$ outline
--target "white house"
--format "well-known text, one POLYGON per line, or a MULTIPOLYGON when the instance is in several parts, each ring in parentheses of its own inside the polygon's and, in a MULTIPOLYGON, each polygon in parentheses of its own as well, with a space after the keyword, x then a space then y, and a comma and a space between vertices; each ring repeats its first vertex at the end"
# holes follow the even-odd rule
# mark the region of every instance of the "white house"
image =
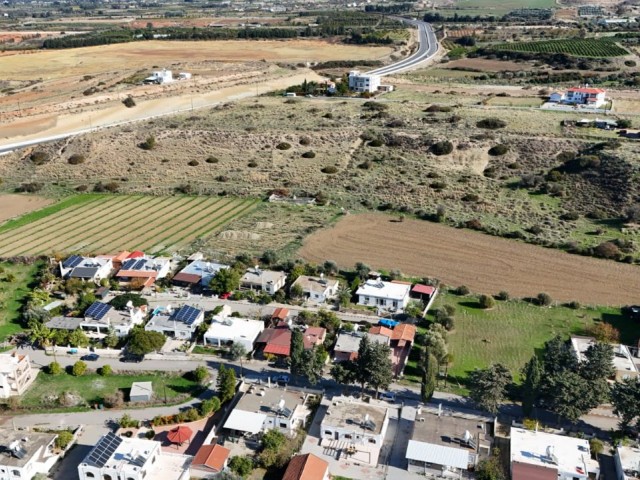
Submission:
POLYGON ((349 89, 354 91, 361 92, 367 92, 372 93, 377 91, 380 85, 380 76, 373 74, 366 74, 356 70, 354 70, 349 72, 348 80, 349 82, 349 89))
POLYGON ((606 103, 606 91, 602 89, 586 87, 577 87, 568 89, 566 92, 558 92, 558 91, 551 93, 549 100, 555 103, 562 103, 576 105, 586 105, 593 108, 599 108, 606 103))
POLYGON ((263 291, 271 295, 275 294, 279 290, 284 287, 286 279, 286 273, 277 271, 263 270, 257 266, 247 270, 241 279, 241 287, 247 289, 263 291))
POLYGON ((283 389, 276 387, 262 386, 253 384, 238 402, 229 415, 224 425, 225 429, 239 436, 250 436, 273 429, 277 429, 286 435, 293 436, 298 428, 304 427, 311 412, 308 404, 313 394, 303 392, 290 389, 283 389))
POLYGON ((203 286, 207 286, 211 280, 220 270, 229 268, 229 266, 212 262, 208 262, 198 258, 190 263, 172 278, 172 282, 178 284, 189 286, 199 284, 203 286))
POLYGON ((78 278, 84 280, 97 282, 104 278, 108 278, 113 268, 112 258, 106 257, 84 257, 77 255, 73 255, 59 263, 60 274, 62 278, 78 278))
POLYGON ((170 271, 171 267, 171 258, 157 257, 154 258, 145 256, 145 257, 130 258, 124 261, 116 276, 118 280, 124 283, 129 283, 135 280, 140 281, 144 287, 148 287, 154 284, 156 280, 166 277, 170 271))
POLYGON ((339 280, 325 278, 323 275, 316 277, 301 275, 295 280, 291 286, 291 290, 295 286, 299 286, 306 297, 311 301, 317 303, 324 303, 337 295, 339 284, 339 280))
POLYGON ((43 433, 32 431, 27 432, 8 428, 0 428, 0 444, 4 451, 4 455, 0 455, 0 480, 10 480, 23 479, 30 480, 37 474, 42 474, 46 476, 58 460, 60 456, 53 453, 54 442, 58 435, 51 433, 43 433))
MULTIPOLYGON (((638 378, 639 374, 637 367, 627 346, 619 344, 612 345, 614 351, 612 360, 615 371, 615 380, 620 382, 632 378, 638 378)), ((574 353, 580 362, 586 361, 585 353, 591 345, 595 345, 596 341, 593 337, 574 336, 571 336, 571 343, 574 353)))
POLYGON ((164 453, 161 449, 161 443, 156 441, 144 439, 122 437, 110 432, 103 436, 78 466, 79 480, 141 480, 145 479, 180 480, 189 480, 189 466, 192 457, 178 454, 164 453))
POLYGON ((321 444, 325 449, 348 454, 349 462, 356 462, 367 465, 376 466, 388 427, 390 414, 387 406, 370 403, 364 403, 349 397, 334 397, 328 409, 321 422, 321 444))
POLYGON ((636 447, 622 446, 618 446, 614 456, 616 471, 616 480, 637 480, 640 476, 640 448, 636 447))
POLYGON ((409 302, 411 286, 410 284, 389 282, 382 281, 378 278, 368 280, 363 284, 361 284, 356 293, 359 305, 374 306, 381 310, 401 313, 409 302))
MULTIPOLYGON (((85 312, 84 317, 79 323, 79 327, 83 330, 90 333, 94 333, 98 335, 106 335, 110 330, 114 330, 116 335, 120 337, 128 335, 134 326, 142 324, 146 318, 147 312, 147 306, 143 305, 139 307, 128 306, 126 311, 115 310, 111 305, 100 302, 94 302, 85 312)), ((47 324, 51 328, 66 328, 62 322, 59 327, 55 325, 56 318, 47 324)), ((74 323, 67 322, 71 327, 74 323)))
POLYGON ((177 339, 191 339, 198 327, 204 320, 204 311, 200 309, 187 305, 182 306, 174 310, 170 304, 165 308, 156 308, 152 317, 145 326, 145 331, 155 331, 177 339))
POLYGON ((23 394, 35 379, 38 371, 37 369, 32 369, 29 356, 20 354, 16 350, 12 353, 0 354, 0 398, 8 398, 12 396, 18 396, 23 394))
POLYGON ((529 480, 533 478, 547 478, 552 476, 558 480, 577 480, 598 479, 600 473, 598 461, 591 459, 589 440, 512 427, 510 435, 511 450, 511 474, 512 480, 529 480))
POLYGON ((253 351, 255 341, 264 329, 264 322, 260 320, 254 320, 242 318, 229 317, 230 309, 226 304, 221 314, 214 316, 210 326, 204 336, 204 344, 220 347, 232 343, 238 343, 244 346, 245 350, 249 352, 253 351))

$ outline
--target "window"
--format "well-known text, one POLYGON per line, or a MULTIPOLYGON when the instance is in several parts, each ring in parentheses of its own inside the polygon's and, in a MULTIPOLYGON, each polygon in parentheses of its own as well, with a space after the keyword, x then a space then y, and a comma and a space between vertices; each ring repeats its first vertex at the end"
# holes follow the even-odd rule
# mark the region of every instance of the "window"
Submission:
POLYGON ((21 475, 19 470, 12 470, 12 475, 18 477, 22 476, 21 475))
POLYGON ((332 435, 333 433, 333 432, 329 430, 325 430, 324 434, 327 435, 332 435))
POLYGON ((287 423, 285 422, 280 422, 280 428, 287 428, 287 423))
POLYGON ((91 472, 85 472, 85 476, 88 478, 95 478, 95 475, 91 472))
POLYGON ((108 474, 104 474, 103 476, 103 480, 112 480, 112 477, 108 474))
POLYGON ((374 438, 370 438, 369 437, 368 442, 372 444, 376 444, 376 439, 374 438))
POLYGON ((345 433, 344 438, 348 439, 352 439, 352 435, 350 434, 346 434, 345 433))

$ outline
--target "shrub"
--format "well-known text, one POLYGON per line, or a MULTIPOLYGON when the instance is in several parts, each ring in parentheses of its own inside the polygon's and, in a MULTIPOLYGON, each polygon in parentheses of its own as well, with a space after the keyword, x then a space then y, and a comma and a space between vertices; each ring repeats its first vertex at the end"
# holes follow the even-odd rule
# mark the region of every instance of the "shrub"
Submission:
POLYGON ((62 373, 63 373, 63 369, 59 363, 54 361, 49 364, 47 368, 47 372, 52 375, 58 375, 62 373))
POLYGON ((453 330, 455 325, 455 321, 453 317, 451 316, 444 316, 439 318, 438 318, 437 322, 441 325, 448 331, 449 331, 453 330))
POLYGON ((315 152, 311 151, 306 151, 308 152, 305 152, 301 155, 303 159, 304 158, 315 158, 316 156, 315 152))
POLYGON ((490 156, 501 156, 506 154, 509 150, 508 146, 507 146, 503 144, 499 144, 490 148, 488 152, 490 156))
POLYGON ((102 376, 108 376, 112 374, 112 368, 111 366, 107 364, 100 368, 99 373, 102 376))
POLYGON ((470 292, 469 288, 463 285, 458 287, 454 290, 457 295, 464 296, 468 295, 470 292))
POLYGON ((118 421, 118 425, 119 424, 121 428, 138 428, 140 423, 139 421, 134 419, 128 414, 124 414, 118 421))
POLYGON ((206 367, 205 367, 201 365, 196 368, 196 369, 192 371, 192 378, 197 382, 201 384, 205 382, 209 377, 209 373, 206 367))
POLYGON ((36 151, 32 152, 29 158, 33 163, 35 165, 41 165, 45 163, 49 160, 49 156, 46 152, 36 150, 36 151))
POLYGON ((379 147, 383 146, 383 144, 382 140, 378 139, 372 139, 368 144, 369 147, 379 147))
POLYGON ((538 306, 550 306, 552 302, 552 298, 546 293, 539 293, 536 298, 538 306))
POLYGON ((139 145, 140 148, 144 150, 153 150, 155 147, 157 143, 155 137, 151 134, 145 141, 140 144, 139 145))
POLYGON ((631 67, 635 67, 636 66, 636 62, 632 60, 627 60, 624 62, 625 66, 631 67))
POLYGON ((124 99, 122 103, 128 108, 132 108, 136 106, 136 104, 133 98, 129 96, 128 97, 124 99))
POLYGON ((323 118, 329 119, 333 119, 333 113, 329 112, 328 112, 323 115, 323 118))
POLYGON ((229 464, 229 468, 235 473, 243 478, 247 476, 252 472, 253 468, 253 463, 252 459, 246 456, 235 456, 230 459, 229 464))
POLYGON ((288 150, 292 147, 291 144, 290 144, 286 142, 282 142, 276 145, 276 149, 281 150, 288 150))
POLYGON ((196 421, 200 419, 200 416, 198 410, 194 408, 191 408, 186 411, 186 420, 190 422, 192 422, 196 421))
POLYGON ((479 195, 478 195, 474 193, 467 193, 460 199, 464 202, 478 202, 479 200, 479 195))
POLYGON ((574 221, 579 219, 579 214, 574 211, 570 211, 565 213, 560 216, 560 219, 570 221, 574 221))
POLYGON ((321 169, 322 173, 329 174, 334 174, 338 172, 338 171, 337 167, 333 166, 327 166, 321 169))
POLYGON ((76 165, 81 164, 85 162, 85 158, 83 155, 79 154, 73 154, 72 156, 68 158, 68 163, 72 165, 76 165))
POLYGON ((311 140, 309 137, 305 136, 300 138, 299 143, 300 145, 307 146, 311 144, 311 140))
POLYGON ((611 241, 607 241, 602 243, 595 247, 594 252, 595 255, 602 258, 611 259, 618 258, 621 253, 619 247, 611 241))
POLYGON ((34 193, 38 192, 42 189, 44 185, 41 183, 37 182, 34 182, 30 183, 25 183, 16 189, 16 191, 20 192, 29 193, 34 193))
POLYGON ((85 192, 88 190, 89 186, 85 184, 81 185, 80 185, 75 188, 75 191, 80 192, 85 192))
POLYGON ((198 161, 194 159, 194 160, 189 161, 188 164, 190 166, 194 167, 199 165, 199 162, 198 161))
POLYGON ((506 127, 507 123, 501 119, 495 118, 489 118, 478 121, 476 125, 479 128, 494 130, 506 127))
POLYGON ((114 394, 106 396, 104 399, 104 404, 109 408, 121 408, 124 404, 124 394, 121 390, 117 390, 114 394))
POLYGON ((87 369, 87 365, 85 362, 81 361, 76 361, 78 362, 75 362, 72 368, 72 374, 75 376, 81 376, 85 373, 87 369))
POLYGON ((572 309, 576 310, 581 308, 581 304, 579 302, 575 301, 572 301, 567 304, 567 307, 572 309))
POLYGON ((431 146, 430 150, 434 155, 439 156, 450 154, 453 150, 453 145, 450 141, 446 140, 442 141, 436 143, 431 146))
POLYGON ((627 119, 621 119, 617 120, 617 126, 620 128, 624 128, 624 129, 633 127, 632 126, 632 124, 631 120, 627 119))
POLYGON ((206 158, 205 162, 211 164, 215 164, 219 162, 219 159, 215 157, 211 156, 210 156, 206 158))
POLYGON ((501 291, 496 295, 496 299, 501 301, 505 301, 509 300, 510 296, 508 292, 506 291, 501 291))
POLYGON ((59 431, 55 440, 55 447, 61 450, 65 450, 73 439, 73 433, 67 430, 59 431))
POLYGON ((448 106, 445 106, 433 104, 434 105, 431 105, 425 109, 425 112, 431 113, 444 112, 451 112, 452 108, 448 106))
POLYGON ((200 404, 199 411, 201 416, 206 417, 215 412, 219 410, 221 403, 219 397, 213 397, 210 399, 205 400, 200 404))
POLYGON ((145 433, 145 438, 149 440, 153 440, 156 434, 154 430, 152 428, 145 433))
POLYGON ((489 295, 480 295, 479 300, 479 302, 481 306, 481 308, 486 309, 490 309, 495 307, 495 301, 493 297, 489 295))

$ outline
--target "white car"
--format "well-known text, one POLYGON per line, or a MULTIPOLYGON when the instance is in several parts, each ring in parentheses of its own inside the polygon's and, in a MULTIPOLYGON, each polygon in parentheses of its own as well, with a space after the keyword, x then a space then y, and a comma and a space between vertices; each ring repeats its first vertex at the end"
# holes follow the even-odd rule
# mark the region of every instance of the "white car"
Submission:
POLYGON ((396 394, 393 392, 385 392, 381 393, 379 398, 382 400, 388 401, 391 402, 395 402, 396 398, 396 394))

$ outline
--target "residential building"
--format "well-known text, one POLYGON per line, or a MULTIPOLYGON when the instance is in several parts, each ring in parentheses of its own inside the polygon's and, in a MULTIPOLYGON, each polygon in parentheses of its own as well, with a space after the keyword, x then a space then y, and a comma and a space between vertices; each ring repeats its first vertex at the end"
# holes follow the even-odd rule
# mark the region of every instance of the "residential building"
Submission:
POLYGON ((273 323, 283 322, 287 321, 287 319, 289 315, 289 311, 287 308, 283 307, 277 307, 272 314, 271 319, 273 323))
POLYGON ((133 382, 130 390, 129 399, 130 402, 150 402, 153 397, 153 385, 151 381, 146 382, 133 382))
POLYGON ((166 453, 161 450, 161 443, 156 441, 137 438, 130 438, 118 436, 110 431, 100 439, 78 466, 79 480, 141 480, 145 479, 180 480, 189 480, 189 467, 191 457, 177 454, 166 453))
POLYGON ((427 476, 462 479, 470 479, 474 478, 472 471, 481 457, 490 455, 492 441, 493 419, 489 417, 451 411, 443 412, 441 408, 419 407, 405 455, 408 471, 422 474, 427 476))
POLYGON ((224 428, 233 436, 251 436, 272 429, 276 429, 290 436, 294 435, 297 428, 305 426, 310 414, 309 401, 317 395, 288 388, 284 389, 273 386, 252 384, 249 389, 240 399, 225 421, 224 428))
POLYGON ((363 336, 367 335, 370 341, 387 345, 389 344, 390 338, 384 335, 374 334, 364 334, 357 332, 342 332, 338 335, 334 349, 334 362, 339 362, 351 360, 355 360, 358 355, 359 346, 363 336))
POLYGON ((303 341, 304 349, 310 349, 314 347, 322 345, 326 337, 326 329, 322 327, 307 327, 303 333, 303 341))
POLYGON ((243 318, 229 317, 231 309, 225 305, 221 313, 213 317, 211 324, 204 336, 204 344, 220 347, 236 343, 242 344, 247 352, 253 351, 258 337, 264 330, 264 322, 261 320, 254 320, 243 318))
MULTIPOLYGON (((613 363, 615 371, 614 380, 620 382, 632 378, 638 378, 639 374, 638 369, 627 346, 619 344, 612 345, 614 351, 613 356, 613 363)), ((595 338, 582 336, 574 336, 571 336, 571 346, 580 363, 586 361, 585 354, 589 347, 596 344, 595 338)))
POLYGON ((529 480, 533 478, 561 480, 576 480, 599 479, 599 463, 591 458, 590 448, 588 439, 583 439, 512 427, 511 432, 510 450, 511 454, 511 474, 512 480, 529 480))
POLYGON ((393 330, 389 328, 383 326, 377 325, 378 326, 373 326, 369 328, 368 334, 373 335, 381 335, 386 337, 390 340, 393 334, 393 330))
POLYGON ((388 428, 390 414, 387 406, 381 404, 360 402, 352 397, 334 397, 321 422, 321 446, 339 456, 348 456, 350 462, 355 462, 371 466, 377 466, 381 448, 388 428))
POLYGON ((373 74, 368 74, 355 70, 349 72, 348 79, 349 89, 358 92, 365 92, 372 93, 377 91, 380 85, 380 76, 373 74))
MULTIPOLYGON (((147 306, 145 305, 138 307, 129 306, 126 311, 121 311, 114 309, 111 305, 100 302, 94 302, 85 312, 84 317, 79 320, 78 327, 89 333, 94 333, 99 336, 108 334, 110 330, 114 330, 115 334, 120 337, 128 335, 134 326, 142 324, 146 318, 147 314, 147 306)), ((49 328, 76 329, 71 327, 75 324, 72 318, 64 317, 55 317, 47 324, 52 326, 49 328)))
POLYGON ((292 457, 282 478, 282 480, 329 480, 329 463, 310 453, 293 456, 292 457))
POLYGON ((102 279, 109 277, 113 268, 112 258, 96 257, 84 257, 77 255, 73 255, 59 263, 61 277, 67 279, 72 278, 76 278, 87 281, 99 282, 102 279))
POLYGON ((219 444, 202 445, 196 454, 191 464, 191 477, 198 478, 211 478, 211 475, 215 475, 227 469, 228 461, 231 451, 219 444))
POLYGON ((380 310, 401 313, 407 305, 409 301, 409 295, 411 288, 410 284, 387 282, 381 280, 379 278, 368 280, 357 289, 356 294, 358 297, 358 305, 375 306, 380 310))
POLYGON ((640 448, 637 446, 633 447, 629 446, 618 446, 616 449, 614 458, 616 471, 616 480, 640 480, 640 448))
POLYGON ((171 262, 169 258, 156 257, 156 258, 143 256, 139 257, 129 258, 123 262, 121 268, 115 276, 120 282, 130 284, 137 282, 140 287, 149 287, 153 285, 155 281, 166 277, 171 268, 171 262))
POLYGON ((12 396, 20 396, 27 390, 36 377, 38 370, 31 367, 30 359, 28 355, 20 354, 16 351, 13 352, 0 354, 0 398, 6 399, 12 396))
POLYGON ((204 320, 204 310, 194 307, 188 305, 184 305, 175 309, 171 305, 167 305, 165 308, 159 307, 154 310, 152 317, 145 326, 145 331, 153 331, 162 333, 169 337, 186 340, 191 339, 196 332, 198 327, 204 320))
POLYGON ((52 433, 43 433, 32 431, 27 432, 8 428, 0 428, 0 445, 5 453, 0 456, 0 480, 32 480, 38 473, 46 476, 59 459, 59 455, 54 454, 53 448, 57 435, 52 433))
POLYGON ((438 293, 438 288, 433 286, 421 284, 415 284, 411 290, 411 297, 420 300, 425 307, 425 313, 429 310, 435 299, 438 293))
POLYGON ((292 289, 297 286, 300 287, 306 298, 310 301, 316 303, 324 303, 334 298, 337 294, 339 286, 339 281, 334 279, 327 279, 322 275, 319 277, 300 275, 293 283, 290 288, 292 289))
POLYGON ((292 333, 289 327, 289 325, 284 322, 280 322, 275 328, 265 328, 256 340, 256 345, 261 354, 264 355, 268 354, 288 358, 290 354, 290 346, 292 333))
POLYGON ((176 284, 190 287, 195 285, 208 286, 211 280, 220 270, 229 268, 228 265, 219 264, 198 259, 193 261, 190 263, 173 277, 172 282, 176 284))
POLYGON ((571 88, 564 92, 553 92, 550 96, 549 101, 556 103, 561 103, 575 105, 586 105, 593 108, 601 108, 606 102, 606 90, 595 88, 591 88, 587 87, 581 87, 571 88))
POLYGON ((392 363, 394 371, 394 375, 397 377, 401 376, 408 360, 417 330, 414 325, 404 323, 394 327, 392 333, 390 345, 392 350, 392 363))
POLYGON ((279 290, 284 287, 286 279, 286 273, 277 271, 263 270, 257 266, 254 268, 247 270, 241 279, 241 288, 263 291, 271 295, 275 294, 279 290))

